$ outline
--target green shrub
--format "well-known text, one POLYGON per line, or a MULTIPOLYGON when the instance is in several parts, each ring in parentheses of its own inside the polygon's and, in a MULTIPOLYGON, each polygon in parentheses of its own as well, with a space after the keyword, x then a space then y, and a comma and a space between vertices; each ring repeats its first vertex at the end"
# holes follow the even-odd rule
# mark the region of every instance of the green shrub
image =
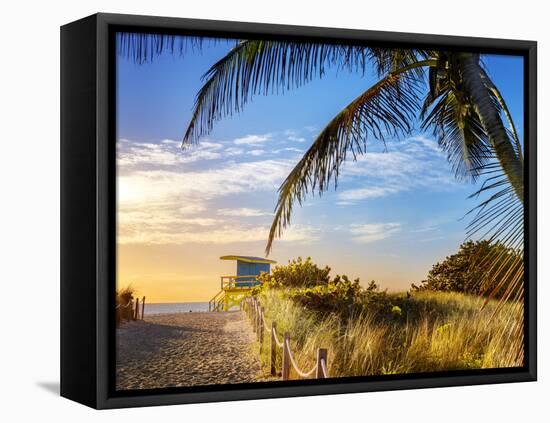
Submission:
POLYGON ((352 280, 346 275, 337 275, 333 278, 330 277, 330 267, 326 266, 322 268, 315 264, 310 257, 304 260, 300 257, 289 261, 288 265, 276 266, 271 275, 263 273, 260 277, 262 284, 253 291, 253 295, 258 295, 264 290, 276 290, 299 306, 318 313, 322 315, 333 314, 340 319, 347 319, 366 312, 377 318, 396 318, 400 316, 392 307, 403 307, 403 303, 393 304, 394 298, 390 298, 386 291, 381 291, 375 281, 371 281, 366 288, 362 287, 359 279, 352 280))
POLYGON ((345 275, 338 275, 333 279, 329 279, 326 284, 303 288, 296 288, 288 291, 288 296, 296 303, 311 310, 323 313, 335 313, 344 318, 348 318, 362 309, 362 298, 364 294, 364 290, 360 287, 359 278, 352 281, 345 275))
POLYGON ((330 280, 329 276, 331 269, 327 266, 322 269, 312 262, 310 256, 303 260, 301 256, 290 261, 288 265, 277 266, 273 269, 271 274, 264 273, 260 276, 260 280, 264 286, 271 288, 303 288, 314 287, 320 285, 327 285, 330 280))

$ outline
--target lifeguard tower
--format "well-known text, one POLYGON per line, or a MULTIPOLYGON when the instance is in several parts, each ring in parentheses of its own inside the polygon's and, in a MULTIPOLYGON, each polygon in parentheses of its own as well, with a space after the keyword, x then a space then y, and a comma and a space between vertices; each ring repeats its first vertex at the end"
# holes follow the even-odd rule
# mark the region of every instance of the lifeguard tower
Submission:
POLYGON ((259 257, 232 255, 220 256, 220 260, 233 260, 237 262, 236 276, 221 276, 221 283, 220 290, 209 302, 209 311, 227 311, 234 307, 238 307, 243 299, 250 294, 251 290, 256 286, 260 284, 259 277, 261 273, 270 273, 270 265, 277 263, 275 261, 259 257))

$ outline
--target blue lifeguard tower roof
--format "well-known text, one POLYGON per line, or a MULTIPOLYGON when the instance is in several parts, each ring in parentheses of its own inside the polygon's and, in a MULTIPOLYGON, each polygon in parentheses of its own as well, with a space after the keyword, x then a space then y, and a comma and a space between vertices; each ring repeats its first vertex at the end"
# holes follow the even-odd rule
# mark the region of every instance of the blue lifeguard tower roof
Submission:
POLYGON ((266 259, 266 258, 250 256, 230 255, 226 255, 219 258, 222 260, 233 260, 251 263, 273 264, 277 263, 275 262, 277 261, 266 259))

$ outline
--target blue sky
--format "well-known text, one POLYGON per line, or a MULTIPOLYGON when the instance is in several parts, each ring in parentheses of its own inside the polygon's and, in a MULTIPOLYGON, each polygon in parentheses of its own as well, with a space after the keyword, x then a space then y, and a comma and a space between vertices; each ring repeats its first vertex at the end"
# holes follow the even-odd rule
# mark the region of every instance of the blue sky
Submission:
MULTIPOLYGON (((131 283, 161 301, 207 300, 217 289, 219 275, 233 273, 232 265, 217 259, 224 254, 262 255, 277 196, 277 188, 323 126, 340 110, 375 81, 369 76, 335 71, 302 87, 277 96, 255 97, 242 113, 218 122, 211 133, 196 147, 180 150, 180 142, 191 115, 195 95, 201 85, 200 76, 229 50, 230 43, 222 42, 184 55, 163 54, 151 63, 138 65, 123 58, 118 58, 117 93, 118 171, 119 179, 119 284, 131 283)), ((431 265, 455 251, 464 239, 467 220, 461 219, 476 203, 467 199, 476 186, 455 180, 451 169, 430 133, 416 131, 409 138, 389 141, 386 150, 376 141, 369 142, 367 154, 345 164, 337 192, 332 190, 321 197, 309 197, 301 209, 296 207, 292 225, 281 241, 275 241, 272 257, 281 263, 299 255, 313 257, 318 264, 331 266, 334 272, 360 278, 365 283, 373 279, 389 290, 405 289, 424 278, 431 265)), ((518 57, 484 56, 488 71, 507 101, 521 136, 523 132, 523 61, 518 57)))

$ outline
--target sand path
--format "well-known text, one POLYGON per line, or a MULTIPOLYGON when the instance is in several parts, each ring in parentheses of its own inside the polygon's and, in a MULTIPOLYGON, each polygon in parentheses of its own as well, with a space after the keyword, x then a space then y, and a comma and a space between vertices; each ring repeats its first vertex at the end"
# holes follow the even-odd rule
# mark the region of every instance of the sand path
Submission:
POLYGON ((217 384, 227 384, 260 381, 260 366, 259 357, 251 351, 255 338, 250 326, 242 312, 226 312, 224 313, 181 313, 146 316, 144 321, 130 322, 117 329, 117 389, 148 389, 153 388, 217 384))

